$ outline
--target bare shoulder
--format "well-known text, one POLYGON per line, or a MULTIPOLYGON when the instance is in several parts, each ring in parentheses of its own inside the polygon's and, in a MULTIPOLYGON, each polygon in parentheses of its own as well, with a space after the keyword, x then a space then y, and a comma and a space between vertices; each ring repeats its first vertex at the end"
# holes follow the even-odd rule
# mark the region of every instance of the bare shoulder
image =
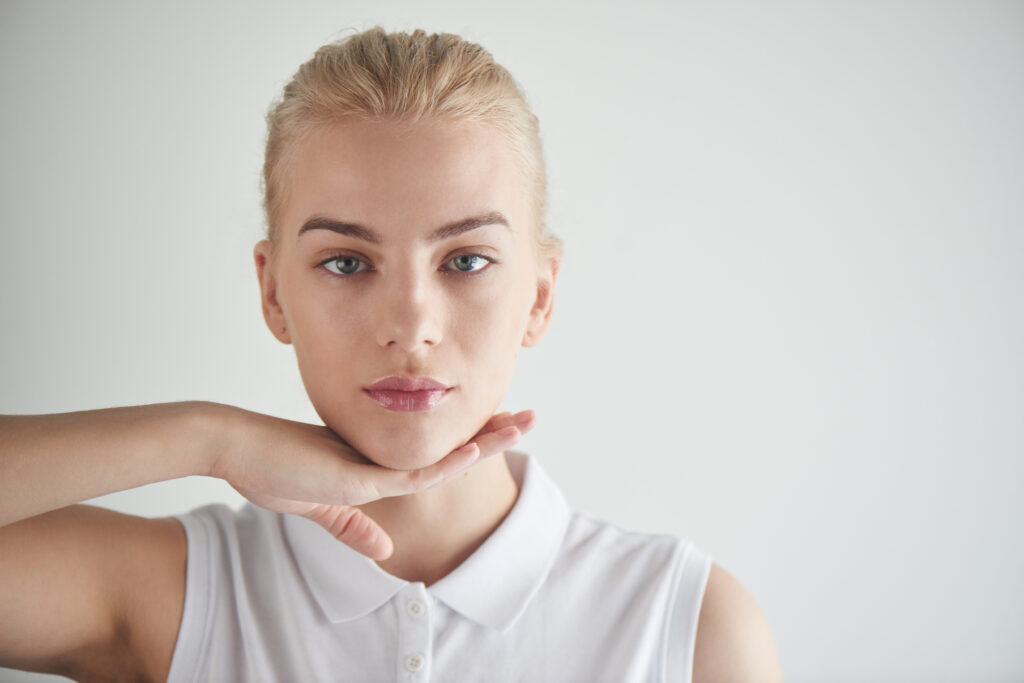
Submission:
POLYGON ((172 518, 148 519, 85 505, 74 505, 0 528, 1 623, 18 624, 17 630, 0 628, 0 660, 5 665, 35 671, 51 672, 86 680, 166 680, 184 603, 187 544, 182 525, 172 518))
POLYGON ((714 563, 709 575, 700 613, 696 638, 693 677, 694 683, 774 683, 783 680, 774 641, 767 619, 755 600, 737 579, 714 563))
POLYGON ((168 675, 184 607, 187 563, 187 539, 181 523, 172 518, 158 518, 150 519, 126 516, 136 527, 132 532, 131 553, 136 556, 123 558, 122 573, 125 583, 117 613, 123 634, 122 642, 137 659, 137 669, 145 680, 165 681, 168 675))

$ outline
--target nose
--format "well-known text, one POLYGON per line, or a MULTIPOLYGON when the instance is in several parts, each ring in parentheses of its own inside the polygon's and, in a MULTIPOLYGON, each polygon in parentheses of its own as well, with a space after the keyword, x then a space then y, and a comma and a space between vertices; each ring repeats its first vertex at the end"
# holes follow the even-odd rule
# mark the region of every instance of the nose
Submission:
POLYGON ((379 296, 375 298, 373 309, 371 313, 377 342, 383 347, 400 349, 411 353, 435 346, 442 340, 440 318, 442 308, 439 295, 431 291, 429 278, 412 272, 393 272, 383 277, 380 283, 379 296))

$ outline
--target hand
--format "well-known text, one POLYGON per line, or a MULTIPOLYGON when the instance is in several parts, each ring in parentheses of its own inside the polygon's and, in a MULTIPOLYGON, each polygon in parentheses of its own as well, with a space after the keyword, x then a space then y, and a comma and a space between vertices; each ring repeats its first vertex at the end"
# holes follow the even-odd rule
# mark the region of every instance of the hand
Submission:
POLYGON ((470 441, 450 453, 437 463, 418 470, 402 471, 376 465, 358 453, 327 427, 286 420, 239 409, 228 428, 230 448, 223 451, 210 473, 225 480, 250 501, 275 512, 297 514, 317 522, 340 541, 375 560, 387 559, 393 551, 392 540, 377 523, 355 506, 377 499, 410 494, 441 483, 460 473, 477 461, 511 447, 536 424, 533 412, 501 413, 492 417, 470 441))

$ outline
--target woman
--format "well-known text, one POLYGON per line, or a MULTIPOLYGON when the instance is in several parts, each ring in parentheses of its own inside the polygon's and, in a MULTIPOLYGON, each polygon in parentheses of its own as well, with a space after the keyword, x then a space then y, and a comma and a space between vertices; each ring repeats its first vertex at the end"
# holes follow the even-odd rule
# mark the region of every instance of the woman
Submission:
POLYGON ((508 451, 535 423, 532 412, 494 414, 510 381, 519 347, 538 344, 550 321, 560 256, 559 242, 544 230, 545 180, 537 124, 512 78, 481 48, 451 35, 390 34, 374 29, 322 48, 297 73, 270 115, 264 175, 268 234, 254 252, 266 323, 280 342, 293 345, 306 390, 325 427, 301 424, 217 404, 194 402, 3 419, 0 553, 0 664, 79 677, 166 680, 556 680, 772 681, 780 678, 769 628, 749 594, 691 542, 630 532, 572 513, 535 460, 508 451), (71 503, 114 491, 195 473, 222 477, 255 504, 238 511, 212 505, 170 519, 143 519, 71 503))

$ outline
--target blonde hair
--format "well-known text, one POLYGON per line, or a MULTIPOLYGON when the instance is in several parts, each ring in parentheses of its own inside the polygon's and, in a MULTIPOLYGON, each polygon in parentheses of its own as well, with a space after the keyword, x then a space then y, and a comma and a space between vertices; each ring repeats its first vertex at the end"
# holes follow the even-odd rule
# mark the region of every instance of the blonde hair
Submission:
POLYGON ((483 47, 448 33, 428 34, 420 29, 409 33, 388 33, 376 27, 319 48, 310 60, 301 65, 267 115, 268 133, 263 171, 264 209, 266 214, 268 239, 274 244, 279 231, 280 212, 285 199, 288 153, 297 140, 324 125, 349 117, 390 120, 413 123, 429 117, 458 119, 495 125, 505 135, 518 157, 534 202, 537 243, 542 252, 560 249, 560 240, 548 232, 544 221, 547 199, 546 175, 537 120, 515 80, 483 47))

